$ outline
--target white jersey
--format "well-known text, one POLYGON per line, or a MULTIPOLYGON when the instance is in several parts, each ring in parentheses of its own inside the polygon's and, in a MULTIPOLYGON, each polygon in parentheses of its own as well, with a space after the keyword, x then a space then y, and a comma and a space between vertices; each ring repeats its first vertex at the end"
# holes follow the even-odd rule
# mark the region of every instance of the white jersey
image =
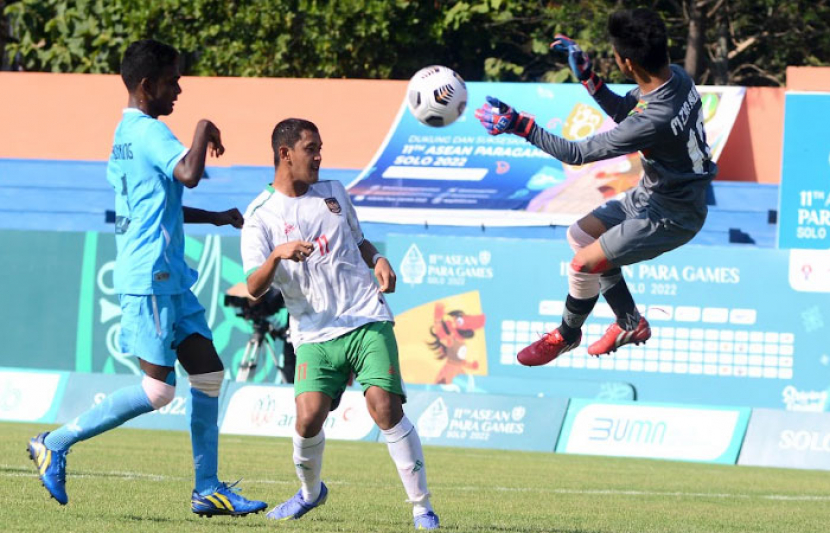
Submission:
POLYGON ((283 294, 290 317, 291 339, 295 346, 331 340, 368 323, 393 320, 393 314, 374 281, 374 276, 363 260, 359 248, 363 241, 363 234, 348 194, 342 184, 336 181, 322 181, 312 185, 302 197, 288 197, 269 186, 248 206, 241 235, 241 250, 244 270, 247 277, 262 265, 277 246, 292 241, 306 241, 314 244, 314 250, 304 263, 282 259, 275 272, 274 283, 283 294))

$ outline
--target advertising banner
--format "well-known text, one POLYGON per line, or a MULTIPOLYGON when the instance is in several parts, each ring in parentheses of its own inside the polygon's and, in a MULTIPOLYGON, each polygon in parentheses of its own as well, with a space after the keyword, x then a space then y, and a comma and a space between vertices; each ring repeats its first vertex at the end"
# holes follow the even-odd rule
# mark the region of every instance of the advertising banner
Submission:
MULTIPOLYGON (((233 383, 227 385, 226 394, 228 398, 219 433, 232 434, 283 437, 293 438, 296 415, 293 386, 264 386, 233 383)), ((362 391, 349 389, 345 392, 337 409, 330 413, 323 427, 327 438, 338 440, 361 440, 376 441, 379 430, 369 414, 362 391)))
POLYGON ((0 368, 0 420, 10 421, 51 423, 55 421, 57 411, 62 399, 67 378, 67 372, 50 372, 17 370, 0 368))
POLYGON ((687 245, 651 261, 623 268, 630 291, 652 327, 652 337, 645 345, 625 347, 606 357, 589 357, 586 351, 616 318, 607 304, 600 300, 583 329, 582 345, 543 367, 525 368, 516 362, 516 353, 559 325, 568 289, 567 270, 573 253, 566 243, 553 241, 389 235, 387 254, 398 274, 397 290, 388 299, 395 313, 403 376, 408 383, 453 384, 463 391, 471 384, 488 392, 488 377, 509 377, 529 381, 546 379, 625 383, 633 385, 638 400, 715 405, 740 405, 802 411, 821 411, 830 409, 830 350, 827 343, 830 301, 815 277, 805 275, 797 253, 784 250, 687 245))
POLYGON ((594 403, 588 400, 571 400, 556 451, 562 453, 664 459, 731 464, 736 462, 750 413, 748 408, 694 407, 652 404, 594 403))
MULTIPOLYGON (((785 114, 782 170, 780 186, 780 204, 778 222, 778 247, 783 248, 794 248, 824 250, 830 249, 830 138, 826 133, 824 121, 815 118, 830 116, 830 93, 787 93, 785 99, 785 114)), ((825 276, 830 277, 825 270, 825 276)))
MULTIPOLYGON (((99 374, 71 373, 68 377, 65 393, 61 402, 55 423, 67 423, 94 406, 106 400, 109 395, 124 387, 137 385, 142 381, 140 376, 117 374, 99 374)), ((162 408, 129 420, 122 427, 146 429, 157 429, 189 431, 190 425, 191 397, 189 383, 185 376, 177 380, 175 396, 171 402, 162 408)))
POLYGON ((485 396, 453 393, 413 392, 409 396, 405 409, 408 417, 415 425, 422 442, 426 444, 482 448, 505 449, 552 452, 565 414, 568 401, 564 399, 490 395, 485 396))
POLYGON ((744 465, 830 470, 830 413, 800 413, 763 409, 753 409, 738 463, 744 465))
MULTIPOLYGON (((386 139, 372 161, 348 189, 362 221, 492 226, 569 224, 609 198, 634 186, 643 172, 638 153, 580 166, 565 165, 521 138, 513 135, 489 136, 473 116, 473 110, 484 102, 487 95, 495 96, 520 110, 535 114, 537 124, 569 140, 577 141, 614 128, 615 124, 579 84, 507 83, 468 83, 468 109, 454 124, 441 128, 432 128, 417 121, 403 104, 386 139)), ((699 87, 708 139, 715 161, 720 155, 741 105, 745 89, 737 87, 699 87)), ((609 85, 619 95, 633 89, 632 85, 609 85)))

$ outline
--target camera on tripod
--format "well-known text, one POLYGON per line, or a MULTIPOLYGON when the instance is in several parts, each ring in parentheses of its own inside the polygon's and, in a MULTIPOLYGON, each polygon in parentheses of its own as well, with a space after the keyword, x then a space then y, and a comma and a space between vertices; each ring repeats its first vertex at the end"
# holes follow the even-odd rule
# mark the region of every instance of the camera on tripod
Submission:
POLYGON ((285 301, 280 291, 273 287, 259 299, 253 299, 248 293, 245 283, 239 283, 225 292, 224 305, 236 309, 236 315, 251 323, 253 332, 247 344, 237 372, 236 381, 248 381, 255 373, 261 361, 264 352, 268 352, 278 372, 278 382, 293 383, 295 362, 296 360, 294 350, 289 338, 288 323, 278 326, 272 318, 285 307, 285 301), (279 339, 283 344, 283 357, 279 358, 272 343, 279 339))

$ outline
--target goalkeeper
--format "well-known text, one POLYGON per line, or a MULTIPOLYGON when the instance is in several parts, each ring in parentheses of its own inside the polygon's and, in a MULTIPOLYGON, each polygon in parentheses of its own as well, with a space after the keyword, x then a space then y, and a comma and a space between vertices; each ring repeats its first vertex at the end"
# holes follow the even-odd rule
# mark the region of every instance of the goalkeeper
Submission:
POLYGON ((532 115, 522 113, 490 96, 475 115, 491 135, 511 133, 524 138, 566 164, 579 165, 640 151, 644 174, 638 185, 626 192, 622 198, 610 200, 568 228, 567 239, 575 254, 569 269, 569 290, 560 326, 518 353, 519 363, 528 366, 544 365, 581 344, 582 326, 595 305, 601 291, 617 318, 598 341, 589 346, 588 353, 595 356, 610 353, 627 344, 646 342, 651 336, 649 323, 640 315, 619 267, 655 258, 690 241, 702 227, 707 216, 706 189, 717 173, 706 139, 700 97, 691 78, 678 66, 670 65, 665 24, 657 13, 641 8, 615 12, 609 18, 607 26, 618 67, 625 76, 634 80, 637 86, 622 97, 611 91, 593 71, 589 56, 571 39, 559 34, 551 46, 554 50, 566 53, 572 70, 598 104, 618 124, 615 128, 580 141, 571 142, 548 132, 536 124, 532 115))

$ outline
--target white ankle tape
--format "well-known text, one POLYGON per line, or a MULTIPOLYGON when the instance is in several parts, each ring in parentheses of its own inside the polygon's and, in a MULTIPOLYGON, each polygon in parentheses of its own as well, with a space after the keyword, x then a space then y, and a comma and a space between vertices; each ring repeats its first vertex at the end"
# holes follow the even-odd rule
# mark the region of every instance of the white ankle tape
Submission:
POLYGON ((145 375, 142 380, 141 385, 151 404, 156 410, 170 403, 175 398, 175 387, 173 386, 145 375))
POLYGON ((192 375, 189 376, 189 381, 192 388, 196 389, 210 397, 218 397, 220 393, 224 377, 224 371, 218 371, 209 373, 192 375))

